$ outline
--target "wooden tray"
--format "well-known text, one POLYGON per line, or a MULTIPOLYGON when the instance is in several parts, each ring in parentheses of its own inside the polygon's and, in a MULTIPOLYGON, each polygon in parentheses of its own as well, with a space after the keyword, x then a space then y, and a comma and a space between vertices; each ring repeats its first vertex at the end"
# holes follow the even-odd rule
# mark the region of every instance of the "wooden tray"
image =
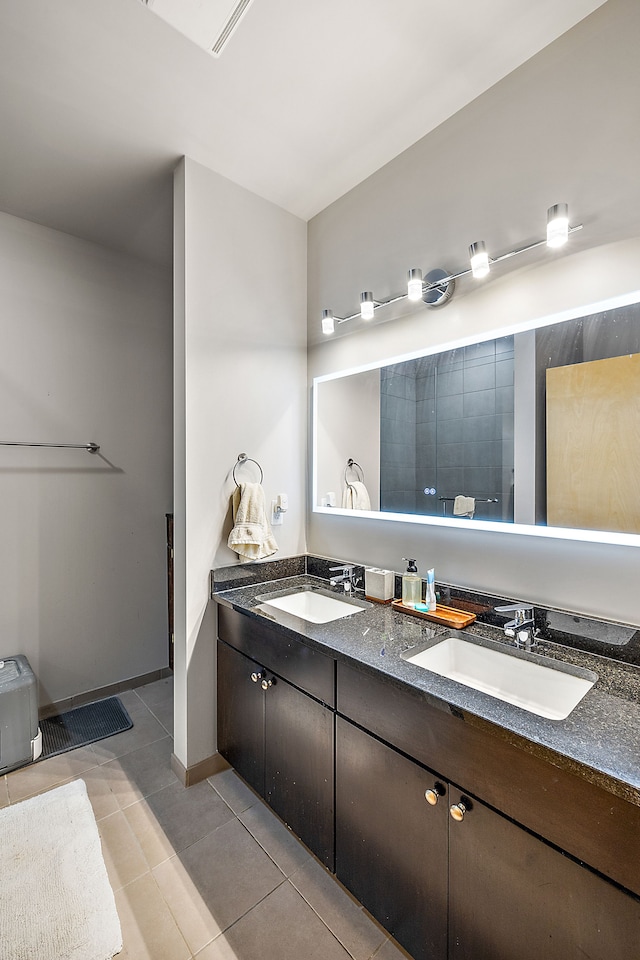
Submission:
POLYGON ((407 606, 403 605, 401 600, 394 600, 392 604, 392 608, 400 612, 446 625, 454 629, 462 629, 468 626, 475 621, 476 615, 471 613, 443 605, 437 603, 435 611, 419 611, 407 606))
POLYGON ((384 600, 375 597, 369 596, 365 594, 365 599, 372 602, 385 605, 392 604, 394 598, 391 598, 384 600))

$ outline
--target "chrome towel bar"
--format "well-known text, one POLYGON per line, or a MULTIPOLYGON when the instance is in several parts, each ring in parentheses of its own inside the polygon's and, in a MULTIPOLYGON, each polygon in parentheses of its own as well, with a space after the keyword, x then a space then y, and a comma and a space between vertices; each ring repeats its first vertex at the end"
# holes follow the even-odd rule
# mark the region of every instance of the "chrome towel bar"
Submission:
POLYGON ((22 442, 12 441, 0 441, 0 445, 29 447, 56 448, 83 449, 92 454, 97 454, 101 446, 93 442, 82 444, 67 444, 45 443, 22 442))

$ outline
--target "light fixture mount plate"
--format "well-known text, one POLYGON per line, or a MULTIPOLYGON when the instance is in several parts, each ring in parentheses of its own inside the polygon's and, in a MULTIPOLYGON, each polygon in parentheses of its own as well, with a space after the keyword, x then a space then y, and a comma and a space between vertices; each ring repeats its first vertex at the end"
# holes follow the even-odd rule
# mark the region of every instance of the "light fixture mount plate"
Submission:
POLYGON ((445 283, 438 283, 438 281, 444 281, 452 275, 449 272, 441 268, 435 268, 428 272, 424 278, 424 283, 426 287, 422 298, 424 303, 431 308, 437 308, 443 306, 451 299, 455 289, 455 279, 450 279, 445 283))

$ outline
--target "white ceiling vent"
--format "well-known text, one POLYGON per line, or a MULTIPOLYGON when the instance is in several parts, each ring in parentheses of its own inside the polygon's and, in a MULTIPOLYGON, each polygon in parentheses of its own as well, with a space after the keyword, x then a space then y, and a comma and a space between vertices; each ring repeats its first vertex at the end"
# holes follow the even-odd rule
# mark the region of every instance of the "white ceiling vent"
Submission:
POLYGON ((197 0, 140 0, 143 4, 188 38, 215 56, 220 55, 254 0, 197 0))

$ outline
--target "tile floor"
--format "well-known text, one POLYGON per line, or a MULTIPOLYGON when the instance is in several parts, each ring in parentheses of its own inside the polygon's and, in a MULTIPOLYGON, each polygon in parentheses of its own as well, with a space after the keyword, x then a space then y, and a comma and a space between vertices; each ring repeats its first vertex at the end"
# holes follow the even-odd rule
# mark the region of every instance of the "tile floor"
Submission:
POLYGON ((186 790, 171 771, 173 704, 172 679, 164 679, 119 695, 134 723, 133 729, 99 742, 13 772, 0 778, 0 808, 79 777, 85 781, 98 824, 106 863, 122 926, 124 947, 119 960, 373 960, 402 960, 406 955, 230 768, 186 790))

